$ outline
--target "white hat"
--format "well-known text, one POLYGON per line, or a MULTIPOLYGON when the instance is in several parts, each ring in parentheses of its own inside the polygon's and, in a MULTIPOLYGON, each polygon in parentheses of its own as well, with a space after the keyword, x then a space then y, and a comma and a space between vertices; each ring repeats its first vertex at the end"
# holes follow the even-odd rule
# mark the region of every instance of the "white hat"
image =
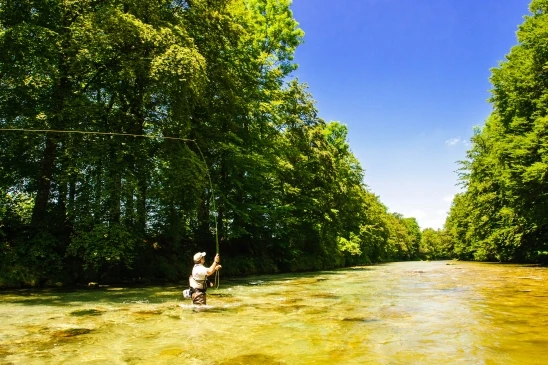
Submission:
POLYGON ((193 258, 194 262, 197 263, 203 258, 201 257, 205 257, 206 255, 206 253, 204 252, 199 252, 195 254, 193 258))

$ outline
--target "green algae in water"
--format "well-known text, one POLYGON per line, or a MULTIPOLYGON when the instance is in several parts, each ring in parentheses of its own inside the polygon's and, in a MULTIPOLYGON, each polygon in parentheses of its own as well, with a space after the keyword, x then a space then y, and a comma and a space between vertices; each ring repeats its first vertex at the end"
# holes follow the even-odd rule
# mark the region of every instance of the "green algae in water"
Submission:
POLYGON ((84 316, 98 316, 102 314, 103 312, 99 310, 93 309, 85 309, 83 310, 78 310, 70 312, 70 315, 75 316, 79 316, 77 317, 84 316))

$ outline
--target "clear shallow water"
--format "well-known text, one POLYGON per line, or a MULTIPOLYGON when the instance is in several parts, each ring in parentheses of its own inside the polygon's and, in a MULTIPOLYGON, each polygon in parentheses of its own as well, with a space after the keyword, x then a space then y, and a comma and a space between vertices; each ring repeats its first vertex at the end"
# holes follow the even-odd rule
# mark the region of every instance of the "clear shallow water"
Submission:
POLYGON ((221 278, 221 289, 209 291, 207 308, 197 309, 181 296, 182 287, 106 288, 74 291, 44 290, 0 292, 0 364, 345 364, 544 364, 548 362, 548 269, 527 266, 441 261, 398 263, 295 275, 256 276, 230 280, 221 278))

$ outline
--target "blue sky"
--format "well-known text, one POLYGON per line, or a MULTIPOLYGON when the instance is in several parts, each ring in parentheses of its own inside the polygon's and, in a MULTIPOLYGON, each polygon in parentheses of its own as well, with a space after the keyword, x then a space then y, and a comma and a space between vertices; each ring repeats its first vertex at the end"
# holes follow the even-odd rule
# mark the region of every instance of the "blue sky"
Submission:
POLYGON ((348 126, 351 149, 365 170, 365 183, 391 211, 416 218, 421 228, 442 228, 453 196, 458 192, 457 161, 465 158, 474 126, 483 125, 492 108, 487 100, 490 96, 490 69, 497 66, 517 43, 516 32, 528 10, 528 0, 293 0, 293 15, 305 32, 304 43, 296 51, 295 60, 300 66, 294 75, 302 82, 307 83, 318 108, 320 117, 327 121, 336 120, 348 126))

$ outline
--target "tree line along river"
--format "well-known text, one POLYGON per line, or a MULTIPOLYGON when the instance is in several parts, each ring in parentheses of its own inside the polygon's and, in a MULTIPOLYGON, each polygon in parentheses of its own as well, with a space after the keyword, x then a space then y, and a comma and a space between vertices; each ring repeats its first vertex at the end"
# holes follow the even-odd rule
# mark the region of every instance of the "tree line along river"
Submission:
POLYGON ((57 289, 4 291, 0 296, 0 364, 330 364, 545 364, 548 353, 548 269, 534 266, 447 261, 423 262, 402 262, 301 274, 288 274, 239 278, 221 278, 221 288, 209 290, 208 306, 199 309, 183 298, 181 286, 118 287, 67 291, 57 289))

